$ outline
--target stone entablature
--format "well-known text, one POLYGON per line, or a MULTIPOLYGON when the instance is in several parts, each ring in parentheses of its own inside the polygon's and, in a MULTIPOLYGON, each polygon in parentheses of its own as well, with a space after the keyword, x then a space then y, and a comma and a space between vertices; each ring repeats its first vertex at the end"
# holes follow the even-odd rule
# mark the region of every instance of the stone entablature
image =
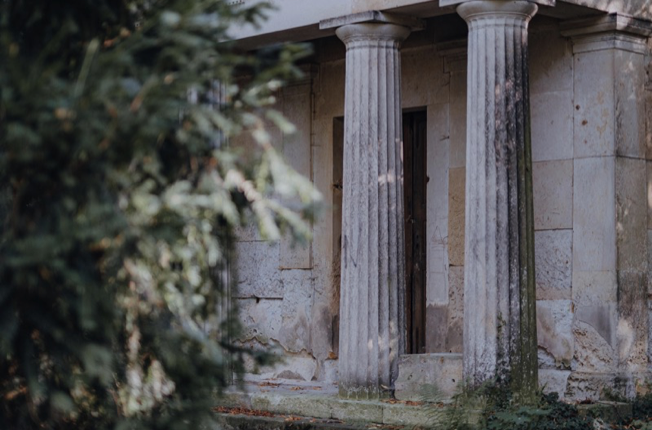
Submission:
MULTIPOLYGON (((455 13, 455 7, 460 3, 468 0, 395 0, 391 2, 384 0, 331 0, 327 2, 316 0, 282 0, 270 2, 278 9, 270 14, 270 18, 259 28, 248 26, 231 30, 231 36, 236 39, 252 39, 246 42, 246 46, 260 46, 270 43, 289 41, 302 41, 324 36, 317 27, 320 22, 338 17, 383 10, 388 12, 409 15, 423 19, 438 16, 455 13)), ((542 7, 539 13, 561 19, 579 18, 586 15, 612 13, 652 20, 652 0, 619 0, 606 2, 602 0, 530 0, 542 7)), ((243 0, 244 4, 259 0, 243 0)))

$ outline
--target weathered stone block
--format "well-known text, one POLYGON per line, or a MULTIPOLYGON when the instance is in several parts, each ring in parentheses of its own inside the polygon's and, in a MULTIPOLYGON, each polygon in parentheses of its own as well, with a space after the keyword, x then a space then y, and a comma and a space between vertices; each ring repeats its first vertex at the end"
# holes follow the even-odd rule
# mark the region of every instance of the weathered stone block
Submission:
POLYGON ((453 353, 462 353, 463 349, 464 308, 464 267, 458 267, 454 266, 449 268, 449 293, 448 314, 446 339, 444 352, 453 353))
POLYGON ((582 304, 609 303, 615 303, 617 299, 617 276, 615 271, 600 271, 586 272, 574 269, 572 275, 572 294, 573 300, 576 305, 582 304))
POLYGON ((312 381, 317 371, 317 363, 315 359, 307 354, 284 354, 277 349, 271 351, 279 354, 280 362, 274 365, 261 367, 256 369, 250 366, 247 370, 250 374, 248 375, 250 379, 262 381, 272 379, 283 379, 301 381, 312 381))
POLYGON ((646 128, 644 87, 645 73, 645 55, 624 50, 615 50, 614 55, 614 64, 621 65, 616 74, 616 81, 614 86, 615 96, 615 134, 616 151, 618 155, 643 159, 646 157, 646 145, 645 136, 646 128))
POLYGON ((573 342, 572 323, 573 319, 572 304, 571 300, 554 300, 550 301, 537 301, 537 337, 540 357, 539 366, 552 367, 560 369, 570 369, 571 363, 573 356, 573 342), (552 363, 545 363, 548 357, 551 359, 552 363))
POLYGON ((282 326, 279 333, 279 341, 286 350, 293 352, 299 352, 303 350, 311 350, 310 338, 313 296, 313 280, 311 270, 283 270, 280 275, 284 290, 282 305, 282 326))
POLYGON ((427 248, 426 256, 427 260, 426 293, 428 303, 445 303, 448 299, 448 291, 446 275, 448 268, 448 155, 449 151, 448 126, 448 105, 434 105, 428 108, 428 135, 427 162, 428 176, 426 204, 427 213, 426 226, 427 248))
POLYGON ((349 421, 360 421, 382 423, 383 421, 383 407, 379 402, 352 401, 343 400, 333 403, 331 412, 332 418, 341 419, 345 419, 349 421))
POLYGON ((464 248, 465 226, 465 178, 466 172, 464 168, 449 169, 449 200, 448 235, 448 246, 449 264, 452 266, 464 266, 464 248))
POLYGON ((263 241, 258 230, 257 226, 252 217, 252 219, 247 222, 243 225, 236 227, 234 233, 237 241, 242 242, 263 241))
POLYGON ((614 383, 614 376, 606 374, 596 373, 576 372, 572 372, 568 379, 566 395, 567 397, 580 400, 588 399, 589 400, 599 400, 603 394, 605 387, 613 391, 614 383))
POLYGON ((572 370, 582 372, 607 373, 615 371, 618 362, 618 358, 615 348, 616 308, 615 304, 607 305, 600 304, 591 306, 580 306, 576 308, 575 320, 573 324, 574 344, 574 354, 572 366, 572 370))
POLYGON ((618 271, 618 306, 619 318, 616 335, 618 344, 619 365, 626 367, 629 372, 635 371, 642 372, 646 370, 649 362, 647 354, 648 348, 648 335, 647 278, 647 272, 618 271))
POLYGON ((399 362, 399 374, 395 386, 395 395, 398 400, 423 400, 428 386, 435 387, 445 399, 455 394, 457 388, 462 382, 462 354, 413 354, 409 355, 402 355, 399 362))
POLYGON ((441 300, 433 302, 429 301, 426 310, 426 352, 431 353, 461 353, 463 348, 464 288, 464 266, 450 266, 448 271, 447 288, 445 300, 441 300))
POLYGON ((449 108, 450 110, 450 139, 451 143, 450 158, 450 168, 464 167, 466 158, 466 133, 467 85, 466 73, 459 73, 451 75, 451 95, 449 108))
POLYGON ((533 163, 533 174, 534 222, 535 230, 560 229, 570 229, 573 225, 573 160, 557 160, 556 161, 538 162, 533 163))
POLYGON ((616 79, 614 71, 614 52, 606 50, 578 53, 574 54, 574 96, 575 110, 573 131, 574 135, 574 157, 581 157, 615 155, 615 116, 614 83, 616 79))
POLYGON ((426 290, 427 304, 446 304, 448 300, 448 288, 447 284, 448 258, 448 164, 449 145, 448 132, 448 105, 430 105, 427 112, 428 133, 427 162, 427 173, 429 180, 427 184, 427 218, 426 222, 427 248, 426 256, 427 262, 426 290))
POLYGON ((429 272, 426 280, 427 284, 427 289, 426 293, 427 305, 440 306, 447 306, 448 300, 448 274, 446 270, 442 272, 429 272))
POLYGON ((344 61, 333 61, 320 64, 320 85, 316 94, 316 109, 324 115, 328 113, 332 122, 332 117, 343 116, 344 112, 345 70, 345 65, 344 61))
POLYGON ((275 413, 295 415, 320 418, 331 418, 332 400, 323 396, 316 396, 312 395, 306 396, 300 396, 275 393, 256 393, 251 399, 252 408, 258 410, 270 411, 275 413))
POLYGON ((572 91, 573 85, 572 63, 573 59, 570 41, 560 35, 557 28, 538 29, 532 24, 529 36, 530 89, 533 100, 538 94, 549 92, 572 91))
POLYGON ((336 359, 339 352, 339 324, 338 307, 326 302, 324 296, 316 295, 309 316, 310 330, 308 339, 309 349, 314 356, 321 362, 327 359, 336 359))
POLYGON ((448 308, 447 304, 429 304, 426 308, 426 331, 425 335, 426 347, 426 352, 430 353, 445 352, 446 350, 446 340, 448 329, 448 308))
MULTIPOLYGON (((647 185, 646 190, 647 211, 647 226, 648 230, 652 230, 652 161, 646 161, 646 180, 647 178, 646 185, 647 185)), ((651 149, 651 155, 652 153, 652 147, 651 149)))
POLYGON ((283 298, 283 285, 280 278, 280 272, 278 268, 279 260, 279 243, 257 242, 236 242, 236 275, 238 280, 237 285, 238 290, 237 297, 283 298))
POLYGON ((616 208, 615 185, 615 158, 600 158, 574 159, 573 204, 573 271, 607 271, 616 269, 616 208))
POLYGON ((423 70, 442 71, 443 67, 442 63, 443 59, 436 54, 434 46, 430 46, 415 48, 402 51, 401 60, 402 84, 402 105, 408 107, 424 106, 429 104, 438 103, 447 103, 449 95, 449 87, 448 76, 442 73, 433 73, 428 76, 432 79, 426 80, 422 79, 423 70))
POLYGON ((646 201, 647 192, 646 187, 646 161, 620 157, 616 158, 616 190, 617 242, 618 251, 617 262, 617 270, 631 270, 644 273, 647 263, 647 239, 644 233, 647 228, 647 217, 648 209, 646 201))
POLYGON ((544 393, 550 393, 554 392, 559 394, 560 397, 564 397, 567 388, 568 380, 571 372, 567 370, 545 369, 539 369, 538 375, 539 377, 539 385, 542 389, 544 393))
POLYGON ((646 158, 651 161, 652 157, 652 91, 649 90, 649 82, 645 92, 645 106, 646 110, 645 114, 646 120, 646 136, 645 134, 646 142, 646 158))
POLYGON ((335 359, 328 359, 321 362, 318 368, 318 373, 316 374, 317 380, 322 381, 329 383, 334 383, 338 381, 338 361, 335 359))
POLYGON ((548 300, 571 299, 572 261, 572 230, 545 230, 535 232, 535 269, 537 289, 537 300, 548 300))
POLYGON ((240 337, 243 342, 254 341, 263 345, 270 345, 274 340, 278 340, 281 329, 283 324, 282 319, 282 300, 252 299, 238 299, 240 321, 243 323, 243 332, 240 337))
POLYGON ((648 230, 647 233, 647 257, 648 261, 647 272, 647 278, 648 286, 647 288, 648 294, 652 294, 652 231, 648 230))
POLYGON ((432 412, 429 406, 414 406, 402 404, 388 404, 383 407, 383 424, 394 426, 415 426, 415 428, 420 428, 425 423, 432 423, 432 412))
POLYGON ((302 381, 311 381, 313 380, 317 370, 317 362, 313 357, 304 355, 302 356, 296 356, 290 355, 284 357, 282 362, 273 367, 273 378, 292 379, 302 381))
POLYGON ((557 92, 546 92, 532 95, 531 100, 532 136, 532 158, 534 162, 541 161, 568 159, 573 159, 573 143, 572 139, 573 125, 573 107, 571 94, 565 90, 557 92))

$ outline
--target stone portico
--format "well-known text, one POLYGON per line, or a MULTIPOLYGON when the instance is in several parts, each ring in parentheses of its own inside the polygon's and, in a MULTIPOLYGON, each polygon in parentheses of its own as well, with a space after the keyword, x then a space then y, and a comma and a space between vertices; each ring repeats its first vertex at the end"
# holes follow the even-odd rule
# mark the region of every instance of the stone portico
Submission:
POLYGON ((413 398, 423 384, 434 383, 450 391, 463 380, 477 384, 499 376, 520 389, 542 385, 566 398, 599 398, 607 389, 630 396, 646 387, 652 350, 648 304, 652 217, 649 193, 652 125, 647 119, 651 96, 647 73, 652 25, 645 1, 613 3, 605 11, 598 1, 457 0, 376 2, 340 0, 292 21, 293 10, 283 8, 260 33, 241 32, 242 46, 252 48, 277 40, 312 41, 315 53, 305 66, 306 78, 281 90, 277 105, 298 126, 299 134, 287 137, 276 131, 279 148, 295 167, 313 180, 333 209, 314 226, 314 239, 309 248, 293 248, 287 239, 279 244, 264 244, 252 231, 242 231, 238 245, 240 282, 238 294, 247 344, 277 347, 286 364, 247 377, 338 383, 340 396, 357 400, 387 396, 413 398), (424 238, 406 236, 406 226, 415 221, 407 215, 404 176, 420 168, 402 159, 407 137, 419 135, 402 121, 421 111, 425 119, 424 238), (423 322, 407 320, 420 312, 409 299, 415 279, 424 279, 423 322), (409 323, 423 332, 418 354, 406 354, 409 323), (423 243, 424 264, 406 258, 406 248, 423 243), (410 277, 414 269, 426 275, 410 277))

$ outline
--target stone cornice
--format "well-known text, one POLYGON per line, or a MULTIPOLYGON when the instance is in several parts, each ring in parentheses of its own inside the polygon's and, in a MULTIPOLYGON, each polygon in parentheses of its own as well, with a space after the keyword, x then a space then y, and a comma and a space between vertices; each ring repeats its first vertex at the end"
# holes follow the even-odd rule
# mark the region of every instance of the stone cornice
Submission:
POLYGON ((320 21, 319 26, 320 30, 334 29, 342 26, 351 24, 374 23, 394 24, 406 27, 413 31, 420 30, 426 27, 422 20, 406 15, 396 14, 373 10, 364 12, 348 15, 320 21))
POLYGON ((598 33, 615 32, 625 33, 634 36, 645 38, 649 37, 652 32, 652 23, 648 21, 636 18, 615 13, 613 13, 595 18, 595 17, 563 22, 560 26, 560 31, 563 36, 568 37, 573 37, 589 35, 598 33))

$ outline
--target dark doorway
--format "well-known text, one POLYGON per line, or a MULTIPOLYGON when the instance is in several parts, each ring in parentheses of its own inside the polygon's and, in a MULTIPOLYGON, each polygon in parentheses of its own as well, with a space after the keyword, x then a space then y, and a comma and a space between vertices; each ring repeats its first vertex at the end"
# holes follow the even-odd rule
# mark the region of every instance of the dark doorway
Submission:
POLYGON ((425 111, 415 111, 403 113, 404 192, 405 214, 406 275, 406 353, 414 354, 425 353, 426 298, 426 224, 427 208, 426 204, 427 188, 427 127, 425 111))

